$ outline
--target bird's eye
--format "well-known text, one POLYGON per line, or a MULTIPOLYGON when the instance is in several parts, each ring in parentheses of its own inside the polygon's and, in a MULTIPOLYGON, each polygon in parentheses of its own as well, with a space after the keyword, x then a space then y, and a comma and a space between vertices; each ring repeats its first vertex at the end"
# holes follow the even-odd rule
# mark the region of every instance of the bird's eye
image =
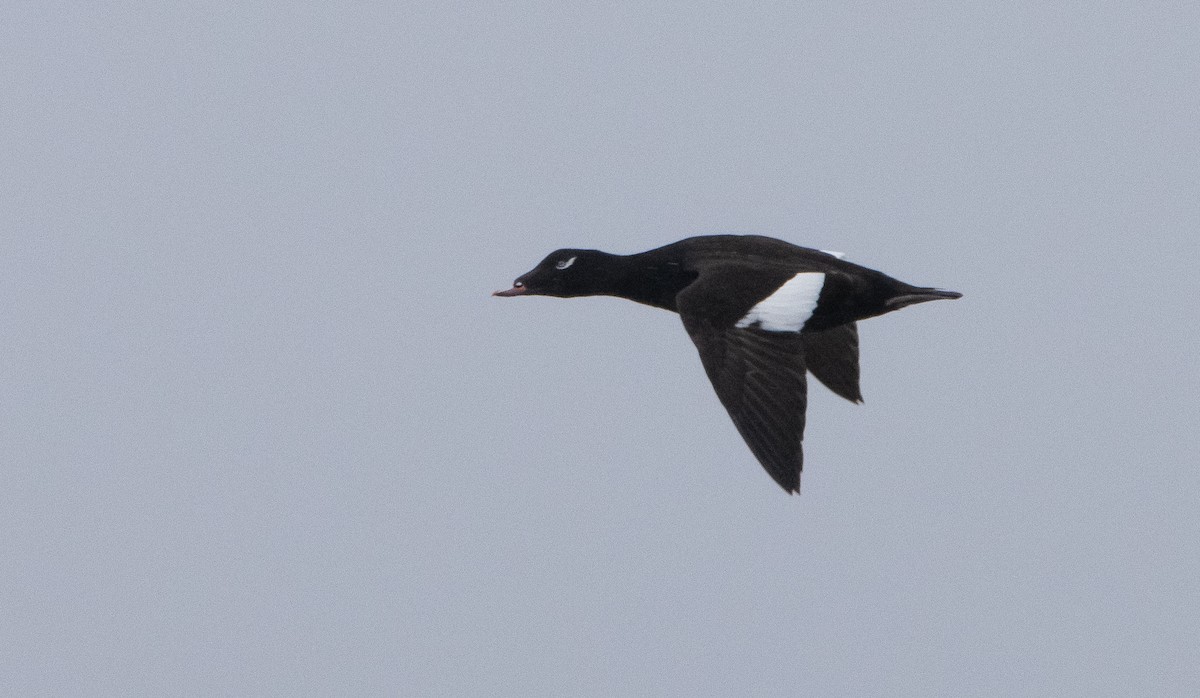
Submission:
POLYGON ((518 280, 513 283, 514 288, 520 288, 524 287, 524 283, 518 280))

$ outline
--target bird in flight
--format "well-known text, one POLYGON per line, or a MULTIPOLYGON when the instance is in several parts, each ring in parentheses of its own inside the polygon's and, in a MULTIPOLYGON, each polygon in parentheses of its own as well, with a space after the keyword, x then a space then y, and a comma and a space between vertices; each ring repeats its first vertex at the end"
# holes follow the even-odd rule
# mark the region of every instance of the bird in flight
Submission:
POLYGON ((806 373, 811 373, 838 396, 860 403, 857 321, 927 301, 961 298, 961 293, 910 285, 871 269, 843 260, 840 254, 802 247, 764 236, 716 235, 689 238, 642 253, 621 255, 582 249, 561 249, 550 254, 532 270, 514 280, 512 288, 492 294, 503 297, 533 295, 569 297, 604 295, 618 297, 679 313, 716 393, 747 445, 770 476, 788 493, 799 493, 807 393, 806 373))

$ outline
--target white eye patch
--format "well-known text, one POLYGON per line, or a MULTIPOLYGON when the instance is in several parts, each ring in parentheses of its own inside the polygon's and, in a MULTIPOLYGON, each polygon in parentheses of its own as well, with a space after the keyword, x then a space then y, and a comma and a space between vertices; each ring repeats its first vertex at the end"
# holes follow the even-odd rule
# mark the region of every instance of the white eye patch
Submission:
POLYGON ((560 261, 556 263, 556 269, 563 270, 571 266, 575 261, 577 257, 573 256, 568 259, 564 261, 560 261))

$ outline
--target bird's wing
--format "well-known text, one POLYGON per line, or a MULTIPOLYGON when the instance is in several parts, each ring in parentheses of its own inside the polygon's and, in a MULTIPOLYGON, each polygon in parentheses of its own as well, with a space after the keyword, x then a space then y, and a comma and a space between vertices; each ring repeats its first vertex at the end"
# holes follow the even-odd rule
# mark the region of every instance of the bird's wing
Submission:
POLYGON ((718 396, 751 451, 771 476, 788 492, 798 492, 803 459, 802 440, 805 421, 806 393, 805 341, 799 333, 766 331, 756 328, 737 328, 735 322, 753 302, 739 289, 717 287, 709 280, 700 278, 677 296, 678 309, 689 335, 695 344, 706 372, 718 396))
POLYGON ((798 492, 803 460, 802 445, 806 404, 806 373, 802 340, 800 334, 767 332, 757 329, 717 328, 703 320, 684 315, 684 324, 699 353, 706 372, 718 396, 751 451, 770 475, 788 492, 798 492))
POLYGON ((857 328, 854 322, 822 331, 803 333, 805 363, 809 372, 834 393, 852 402, 861 403, 862 397, 859 385, 860 372, 859 367, 859 349, 857 328))

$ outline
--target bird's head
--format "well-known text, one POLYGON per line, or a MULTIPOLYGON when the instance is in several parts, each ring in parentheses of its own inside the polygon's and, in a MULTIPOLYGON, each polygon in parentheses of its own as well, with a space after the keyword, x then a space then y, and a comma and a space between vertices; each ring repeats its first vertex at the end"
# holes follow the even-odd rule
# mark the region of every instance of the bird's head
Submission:
POLYGON ((606 262, 612 255, 594 250, 560 249, 547 256, 532 270, 518 277, 510 289, 494 292, 494 296, 507 297, 525 295, 536 295, 566 297, 596 295, 606 288, 611 273, 606 262))

